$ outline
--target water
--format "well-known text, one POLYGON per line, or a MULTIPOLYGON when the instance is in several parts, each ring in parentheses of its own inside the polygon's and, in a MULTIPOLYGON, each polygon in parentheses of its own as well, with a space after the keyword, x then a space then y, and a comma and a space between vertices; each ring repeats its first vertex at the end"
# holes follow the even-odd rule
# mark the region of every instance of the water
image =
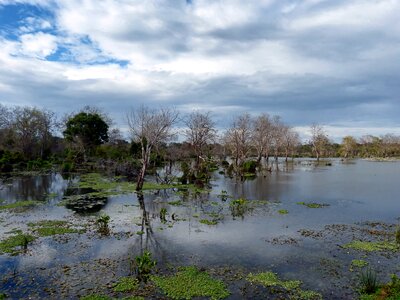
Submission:
MULTIPOLYGON (((65 179, 58 174, 30 178, 16 179, 3 183, 0 190, 0 198, 6 203, 25 200, 41 201, 45 204, 20 212, 0 211, 1 226, 0 235, 3 239, 11 229, 29 230, 26 223, 43 219, 63 219, 79 224, 88 224, 87 234, 71 234, 68 238, 52 237, 41 238, 32 243, 27 253, 18 256, 0 255, 0 271, 3 276, 0 289, 15 297, 33 296, 47 298, 83 296, 90 288, 101 290, 118 276, 125 276, 132 272, 128 262, 145 249, 149 249, 158 261, 160 270, 168 264, 179 265, 193 264, 207 268, 227 267, 251 272, 272 270, 285 279, 301 279, 304 283, 304 288, 317 290, 330 299, 350 299, 354 297, 358 273, 349 271, 351 259, 361 259, 363 254, 340 247, 353 239, 366 238, 372 227, 368 222, 380 222, 374 229, 387 225, 391 231, 399 216, 398 184, 400 176, 400 162, 373 162, 358 160, 350 163, 332 159, 332 166, 318 165, 311 161, 298 161, 286 168, 283 164, 280 171, 265 174, 243 182, 215 173, 211 182, 212 188, 208 193, 186 196, 173 190, 145 193, 143 200, 139 202, 135 193, 110 197, 100 212, 89 214, 79 214, 58 204, 73 179, 65 179), (232 216, 229 203, 236 198, 245 198, 256 203, 242 216, 232 216), (95 231, 94 221, 101 212, 111 216, 111 236, 102 236, 95 231), (219 219, 217 226, 199 223, 200 219, 212 219, 217 215, 219 219), (321 208, 309 208, 297 202, 313 202, 327 205, 321 208), (167 224, 162 223, 159 217, 161 208, 167 208, 167 224), (223 191, 233 198, 224 201, 218 196, 223 191), (166 202, 181 200, 183 205, 174 207, 166 202), (277 212, 285 208, 289 213, 282 215, 277 212), (314 237, 307 236, 304 232, 314 232, 314 237)), ((395 266, 400 262, 398 256, 372 253, 366 259, 378 272, 381 279, 387 279, 389 274, 398 271, 395 266)), ((233 284, 231 298, 241 298, 236 289, 233 284)))

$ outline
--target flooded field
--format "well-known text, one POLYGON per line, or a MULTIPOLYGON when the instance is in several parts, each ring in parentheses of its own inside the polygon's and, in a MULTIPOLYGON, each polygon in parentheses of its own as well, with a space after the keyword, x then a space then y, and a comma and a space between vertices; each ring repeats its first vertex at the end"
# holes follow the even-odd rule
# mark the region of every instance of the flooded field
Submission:
POLYGON ((269 172, 244 181, 227 177, 218 171, 214 172, 209 187, 199 188, 192 186, 166 188, 149 185, 142 196, 137 195, 131 185, 120 179, 113 178, 108 181, 96 174, 81 176, 63 177, 59 174, 9 179, 3 179, 0 186, 0 275, 0 292, 13 299, 27 298, 76 299, 92 294, 121 298, 128 296, 168 299, 156 279, 140 283, 135 291, 127 293, 114 289, 120 277, 134 276, 138 267, 134 258, 148 250, 157 263, 152 273, 160 276, 174 273, 182 266, 194 266, 224 283, 227 293, 213 298, 244 299, 357 299, 361 271, 368 267, 376 271, 379 279, 384 282, 390 280, 390 274, 400 272, 399 249, 394 237, 400 215, 399 194, 400 162, 341 161, 335 160, 317 165, 312 161, 301 160, 286 166, 282 164, 279 171, 269 172), (256 274, 276 275, 274 288, 256 279, 256 274), (23 241, 15 246, 6 244, 10 237, 23 236, 23 241), (293 288, 283 283, 293 283, 293 288))

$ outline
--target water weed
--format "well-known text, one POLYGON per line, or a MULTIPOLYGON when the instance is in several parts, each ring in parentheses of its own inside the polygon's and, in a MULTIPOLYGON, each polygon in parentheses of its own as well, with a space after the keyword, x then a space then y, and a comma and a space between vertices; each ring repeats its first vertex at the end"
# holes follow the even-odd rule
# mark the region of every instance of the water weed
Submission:
POLYGON ((208 273, 200 271, 195 266, 190 266, 188 267, 184 267, 179 270, 176 275, 170 276, 152 276, 152 281, 169 297, 173 299, 191 299, 194 297, 209 297, 212 299, 221 299, 226 298, 230 294, 223 282, 212 278, 208 273))

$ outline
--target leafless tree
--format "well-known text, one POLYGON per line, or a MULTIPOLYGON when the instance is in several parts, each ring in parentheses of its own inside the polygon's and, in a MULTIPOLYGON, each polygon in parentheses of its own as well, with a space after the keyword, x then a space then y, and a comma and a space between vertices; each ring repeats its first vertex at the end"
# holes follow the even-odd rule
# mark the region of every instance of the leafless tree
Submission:
POLYGON ((210 112, 203 113, 196 111, 190 114, 185 121, 187 128, 184 133, 186 137, 187 141, 192 147, 196 155, 196 163, 197 167, 199 166, 201 157, 204 153, 205 149, 209 143, 214 142, 217 132, 215 128, 215 124, 210 116, 210 112))
POLYGON ((285 126, 281 120, 282 119, 278 116, 274 116, 272 120, 272 145, 274 153, 275 160, 277 161, 278 159, 280 149, 283 147, 284 143, 284 132, 286 127, 285 126))
POLYGON ((252 140, 257 153, 257 162, 260 163, 262 156, 266 157, 268 159, 270 149, 272 142, 273 132, 273 128, 270 116, 267 114, 262 114, 256 118, 253 122, 252 135, 252 140))
POLYGON ((145 174, 150 160, 150 156, 153 150, 163 143, 167 142, 172 138, 174 134, 172 130, 173 126, 176 122, 178 117, 178 113, 176 110, 167 108, 151 109, 145 106, 141 106, 139 109, 133 110, 127 115, 127 119, 133 141, 140 143, 141 147, 141 161, 142 165, 137 178, 137 182, 136 191, 142 191, 145 174))
POLYGON ((285 154, 285 161, 287 162, 289 154, 292 153, 292 157, 296 148, 300 143, 300 141, 299 134, 290 127, 285 125, 282 129, 283 141, 283 146, 285 154))
POLYGON ((315 124, 312 124, 310 129, 311 133, 311 143, 313 151, 316 156, 318 162, 320 158, 324 153, 329 143, 329 140, 326 133, 324 129, 321 125, 317 124, 313 123, 315 124))
POLYGON ((226 132, 224 138, 224 142, 227 147, 231 152, 234 157, 236 169, 244 160, 247 156, 250 150, 252 141, 251 136, 251 117, 247 112, 235 118, 230 128, 226 132))

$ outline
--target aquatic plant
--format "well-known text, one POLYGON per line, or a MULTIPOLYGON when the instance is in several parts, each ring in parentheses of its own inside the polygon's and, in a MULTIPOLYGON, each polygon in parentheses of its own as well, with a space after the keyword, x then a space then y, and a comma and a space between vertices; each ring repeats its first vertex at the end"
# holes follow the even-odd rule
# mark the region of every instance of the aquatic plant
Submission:
POLYGON ((200 223, 208 225, 217 225, 218 223, 218 221, 216 220, 200 219, 202 220, 199 220, 200 223))
POLYGON ((97 218, 96 223, 98 225, 98 229, 101 234, 109 234, 109 228, 110 216, 109 216, 106 214, 102 214, 97 218))
POLYGON ((221 193, 216 197, 219 197, 222 201, 226 201, 227 199, 231 197, 232 196, 229 196, 227 191, 226 190, 222 190, 221 193))
POLYGON ((33 231, 39 235, 41 237, 45 237, 49 236, 66 234, 77 233, 84 233, 85 231, 86 230, 82 229, 71 228, 69 223, 67 221, 61 220, 44 220, 34 223, 32 222, 28 223, 28 226, 33 228, 33 231))
POLYGON ((322 299, 322 295, 318 292, 307 290, 302 290, 300 287, 302 282, 298 280, 281 280, 275 273, 271 272, 261 272, 263 273, 254 274, 250 273, 247 277, 247 280, 252 283, 260 284, 266 287, 280 287, 284 289, 291 295, 290 299, 312 300, 317 299, 322 299))
POLYGON ((395 239, 397 244, 400 245, 400 227, 398 226, 397 225, 395 235, 395 239))
POLYGON ((19 234, 12 236, 9 237, 1 241, 0 242, 0 254, 5 253, 17 254, 21 252, 26 250, 29 243, 35 240, 35 237, 31 236, 31 235, 19 233, 19 234))
POLYGON ((161 208, 160 213, 160 218, 161 222, 165 223, 166 222, 166 218, 167 210, 166 208, 161 208))
POLYGON ((329 204, 325 204, 317 203, 314 202, 308 203, 301 201, 302 202, 297 202, 296 204, 305 206, 309 208, 320 208, 329 206, 329 204))
POLYGON ((382 299, 391 300, 395 300, 400 299, 400 279, 394 274, 391 275, 391 280, 389 283, 382 285, 376 289, 377 290, 373 293, 368 293, 364 291, 361 291, 360 300, 384 300, 382 299))
POLYGON ((0 293, 0 300, 3 300, 7 298, 7 295, 3 293, 0 293))
POLYGON ((182 201, 178 200, 176 201, 166 202, 170 205, 175 206, 179 206, 183 205, 182 201))
POLYGON ((149 251, 145 250, 142 255, 136 256, 135 258, 136 268, 137 274, 139 279, 143 279, 146 280, 154 267, 156 266, 157 262, 151 258, 152 254, 149 251))
POLYGON ((243 218, 244 214, 250 209, 248 200, 243 198, 241 198, 231 201, 230 206, 231 213, 233 217, 237 217, 239 216, 243 218))
POLYGON ((230 294, 225 285, 222 281, 213 278, 207 273, 199 270, 194 266, 180 268, 176 275, 170 276, 152 276, 151 279, 169 298, 176 299, 191 299, 195 297, 209 297, 212 299, 221 299, 226 298, 230 294))
POLYGON ((377 273, 370 268, 368 268, 360 274, 360 279, 361 291, 362 293, 371 294, 375 292, 378 288, 377 273))
POLYGON ((34 201, 28 200, 30 201, 20 201, 13 203, 2 205, 0 206, 0 210, 11 209, 21 208, 32 207, 36 205, 40 204, 40 202, 34 201))
POLYGON ((133 291, 137 289, 139 283, 138 279, 130 277, 121 277, 118 281, 114 286, 113 290, 115 291, 113 292, 126 292, 133 291))
POLYGON ((390 251, 394 252, 399 250, 399 245, 398 245, 394 242, 385 241, 377 242, 363 241, 355 240, 342 246, 344 248, 348 248, 360 251, 372 252, 377 251, 390 251))
POLYGON ((288 210, 284 209, 281 209, 277 211, 279 212, 277 213, 282 214, 288 214, 289 213, 288 210))
POLYGON ((361 260, 355 259, 351 261, 350 271, 353 271, 354 266, 356 268, 363 268, 367 266, 368 264, 368 262, 364 260, 361 260))

